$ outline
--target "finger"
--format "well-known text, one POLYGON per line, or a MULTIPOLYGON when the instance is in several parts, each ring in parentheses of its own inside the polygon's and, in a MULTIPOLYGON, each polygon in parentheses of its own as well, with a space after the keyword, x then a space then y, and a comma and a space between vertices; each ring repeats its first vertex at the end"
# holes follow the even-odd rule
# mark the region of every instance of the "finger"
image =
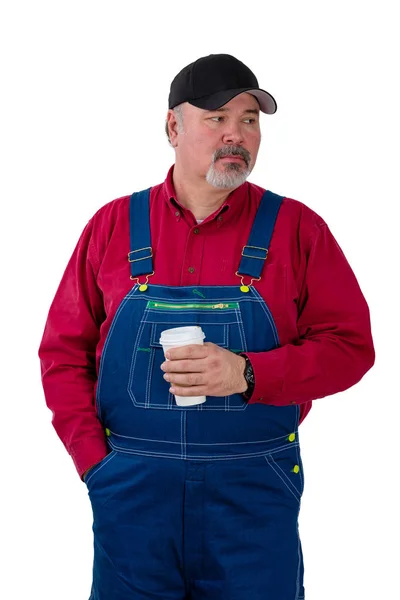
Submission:
POLYGON ((200 358, 206 358, 208 350, 206 346, 199 344, 194 345, 190 345, 173 348, 168 350, 165 355, 168 359, 172 361, 176 360, 200 358))
POLYGON ((204 359, 194 359, 166 361, 159 366, 164 372, 169 373, 198 373, 206 371, 206 363, 204 359))
POLYGON ((173 394, 179 396, 187 397, 194 396, 203 396, 207 395, 206 392, 206 387, 205 385, 185 387, 176 385, 174 384, 169 391, 173 394))
POLYGON ((178 386, 189 387, 205 385, 206 382, 203 374, 195 373, 190 373, 186 374, 182 373, 165 373, 163 377, 167 381, 173 386, 178 386))

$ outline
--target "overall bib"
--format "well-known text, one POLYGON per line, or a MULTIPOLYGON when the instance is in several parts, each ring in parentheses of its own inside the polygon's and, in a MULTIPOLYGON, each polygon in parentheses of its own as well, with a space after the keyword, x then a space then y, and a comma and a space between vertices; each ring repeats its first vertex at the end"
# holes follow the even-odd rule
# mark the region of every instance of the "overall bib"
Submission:
MULTIPOLYGON (((205 403, 190 407, 178 407, 160 368, 165 356, 158 340, 163 329, 200 324, 208 341, 234 352, 263 352, 279 347, 278 334, 270 309, 253 286, 199 286, 177 287, 135 284, 117 310, 102 352, 96 395, 97 411, 106 432, 110 453, 88 473, 86 480, 93 511, 94 553, 93 582, 90 600, 304 600, 302 551, 298 531, 298 516, 303 488, 303 473, 298 440, 299 406, 282 407, 247 403, 241 393, 223 397, 208 397, 205 403)), ((255 279, 260 277, 282 198, 265 191, 237 272, 255 279)), ((131 278, 152 273, 149 204, 149 189, 132 195, 130 209, 131 233, 131 278)))

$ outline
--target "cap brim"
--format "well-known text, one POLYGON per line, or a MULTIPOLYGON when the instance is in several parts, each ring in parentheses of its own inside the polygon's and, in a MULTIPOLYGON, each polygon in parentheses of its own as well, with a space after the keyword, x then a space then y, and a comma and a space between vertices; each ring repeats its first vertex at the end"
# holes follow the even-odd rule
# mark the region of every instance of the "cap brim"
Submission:
POLYGON ((234 89, 221 91, 213 94, 188 101, 191 104, 199 108, 207 110, 214 110, 221 107, 238 95, 245 92, 249 93, 256 97, 259 103, 261 111, 267 114, 274 114, 277 109, 277 104, 273 96, 264 90, 249 88, 242 88, 240 89, 234 89))

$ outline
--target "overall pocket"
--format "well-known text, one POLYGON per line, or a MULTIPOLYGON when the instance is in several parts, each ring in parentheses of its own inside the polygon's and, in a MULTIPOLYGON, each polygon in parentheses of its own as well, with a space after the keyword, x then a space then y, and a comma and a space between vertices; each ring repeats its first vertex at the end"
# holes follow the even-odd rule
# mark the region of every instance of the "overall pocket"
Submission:
POLYGON ((271 485, 276 488, 277 492, 296 499, 297 502, 300 502, 304 487, 304 476, 302 463, 298 444, 295 444, 279 452, 274 452, 264 455, 264 459, 268 465, 271 479, 271 485))
POLYGON ((136 457, 127 455, 118 451, 113 450, 89 472, 85 480, 92 507, 94 517, 98 525, 107 520, 115 518, 115 515, 107 516, 107 504, 114 498, 124 496, 124 491, 127 486, 131 485, 133 477, 137 475, 136 461, 136 457))
POLYGON ((93 484, 93 482, 102 474, 106 474, 108 470, 110 470, 111 463, 116 456, 117 452, 113 450, 107 454, 104 458, 93 467, 89 471, 84 479, 84 482, 89 489, 93 484))
MULTIPOLYGON (((235 352, 239 352, 247 350, 240 310, 238 302, 191 303, 167 301, 148 301, 147 305, 142 317, 134 346, 128 385, 128 392, 135 407, 140 408, 182 410, 176 405, 174 397, 169 392, 170 384, 164 380, 160 366, 165 359, 162 347, 159 342, 162 330, 183 326, 200 325, 205 334, 205 341, 214 343, 219 346, 235 352)), ((248 406, 240 393, 230 396, 222 397, 208 396, 205 403, 197 406, 185 408, 183 410, 243 410, 248 406)))

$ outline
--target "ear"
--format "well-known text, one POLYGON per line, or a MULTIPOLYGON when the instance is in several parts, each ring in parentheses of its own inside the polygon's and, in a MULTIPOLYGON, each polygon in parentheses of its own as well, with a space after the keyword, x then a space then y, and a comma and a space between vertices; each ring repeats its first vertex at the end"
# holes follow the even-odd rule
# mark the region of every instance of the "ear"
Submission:
POLYGON ((167 125, 169 134, 170 142, 173 147, 177 147, 178 143, 178 125, 176 117, 174 111, 170 109, 167 114, 167 125))

